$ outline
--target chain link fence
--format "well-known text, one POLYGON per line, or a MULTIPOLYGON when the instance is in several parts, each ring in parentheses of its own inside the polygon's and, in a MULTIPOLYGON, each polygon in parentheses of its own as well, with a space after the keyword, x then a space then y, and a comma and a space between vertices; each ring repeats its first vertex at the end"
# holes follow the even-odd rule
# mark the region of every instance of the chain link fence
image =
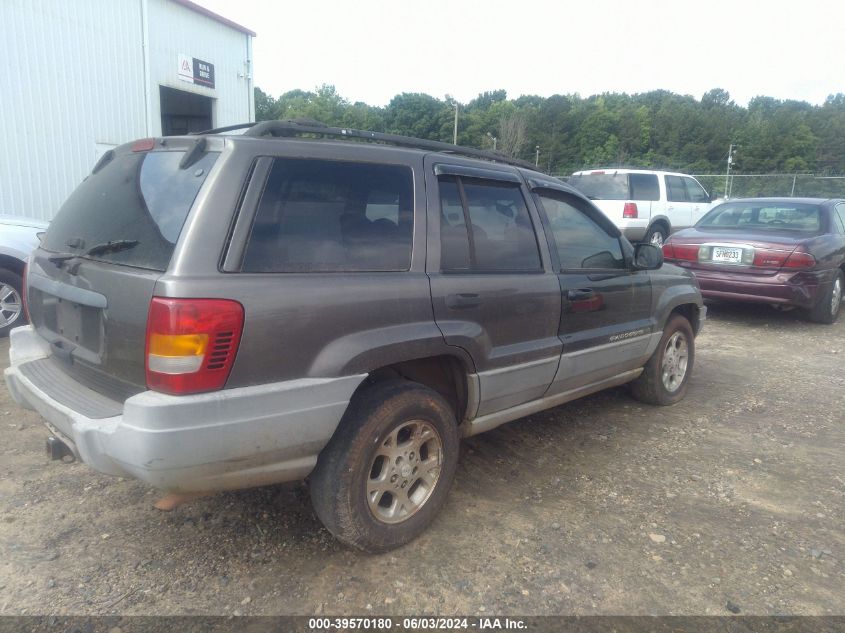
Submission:
POLYGON ((729 197, 731 198, 767 196, 836 198, 845 198, 845 176, 817 176, 813 174, 733 174, 727 178, 727 196, 726 192, 726 174, 699 174, 695 176, 710 194, 713 199, 729 197))

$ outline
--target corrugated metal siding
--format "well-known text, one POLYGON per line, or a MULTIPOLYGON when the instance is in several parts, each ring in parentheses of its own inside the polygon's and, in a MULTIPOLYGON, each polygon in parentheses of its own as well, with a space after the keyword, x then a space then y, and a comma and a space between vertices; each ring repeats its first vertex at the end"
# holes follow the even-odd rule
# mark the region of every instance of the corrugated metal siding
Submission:
POLYGON ((251 81, 244 77, 251 38, 204 15, 165 0, 0 0, 0 135, 0 214, 50 219, 104 151, 112 146, 145 136, 161 134, 159 84, 215 97, 214 122, 217 126, 254 120, 251 81), (177 57, 180 52, 215 64, 216 86, 212 91, 177 79, 177 57), (147 131, 142 8, 146 2, 148 11, 151 130, 147 131))
POLYGON ((251 80, 246 79, 250 37, 185 7, 166 0, 149 0, 148 4, 150 51, 150 71, 153 96, 153 135, 161 134, 160 102, 158 86, 162 85, 214 98, 213 115, 215 126, 225 126, 254 120, 251 80), (185 82, 178 78, 178 57, 180 53, 212 63, 215 67, 215 89, 211 89, 185 82))
POLYGON ((97 157, 97 150, 145 135, 145 114, 140 2, 107 0, 1 0, 0 8, 0 103, 4 111, 0 119, 0 213, 50 219, 64 200, 90 170, 97 157))

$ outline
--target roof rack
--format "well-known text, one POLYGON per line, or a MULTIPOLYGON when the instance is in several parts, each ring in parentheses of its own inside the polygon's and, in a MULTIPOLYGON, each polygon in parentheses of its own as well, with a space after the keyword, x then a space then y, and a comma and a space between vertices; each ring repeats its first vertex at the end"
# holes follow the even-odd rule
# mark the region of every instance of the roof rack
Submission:
POLYGON ((518 167, 541 173, 546 173, 537 166, 527 161, 512 158, 499 152, 466 147, 435 141, 386 133, 328 126, 318 121, 307 119, 289 119, 240 124, 217 128, 197 133, 199 135, 223 133, 240 129, 246 129, 242 136, 249 137, 291 137, 301 134, 311 134, 336 138, 350 138, 385 143, 405 147, 429 150, 488 160, 518 167))

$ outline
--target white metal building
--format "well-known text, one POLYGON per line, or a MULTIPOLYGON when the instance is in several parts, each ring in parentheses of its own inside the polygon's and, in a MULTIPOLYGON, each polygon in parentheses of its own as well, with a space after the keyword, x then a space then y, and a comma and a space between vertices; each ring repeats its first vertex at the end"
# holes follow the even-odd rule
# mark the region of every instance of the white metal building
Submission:
POLYGON ((0 11, 0 214, 51 219, 67 196, 88 173, 100 155, 112 147, 137 138, 184 133, 254 120, 252 69, 252 39, 256 34, 187 0, 1 0, 0 11))

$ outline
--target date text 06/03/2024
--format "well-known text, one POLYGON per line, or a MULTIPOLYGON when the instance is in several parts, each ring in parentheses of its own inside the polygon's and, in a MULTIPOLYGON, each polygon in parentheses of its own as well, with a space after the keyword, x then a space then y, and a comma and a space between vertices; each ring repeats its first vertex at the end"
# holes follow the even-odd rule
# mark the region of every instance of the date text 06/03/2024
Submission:
POLYGON ((308 623, 309 629, 317 631, 322 630, 391 630, 395 627, 400 630, 419 631, 424 630, 526 630, 526 623, 520 619, 492 617, 471 618, 461 617, 408 617, 395 621, 388 617, 336 617, 334 618, 311 618, 308 623))

